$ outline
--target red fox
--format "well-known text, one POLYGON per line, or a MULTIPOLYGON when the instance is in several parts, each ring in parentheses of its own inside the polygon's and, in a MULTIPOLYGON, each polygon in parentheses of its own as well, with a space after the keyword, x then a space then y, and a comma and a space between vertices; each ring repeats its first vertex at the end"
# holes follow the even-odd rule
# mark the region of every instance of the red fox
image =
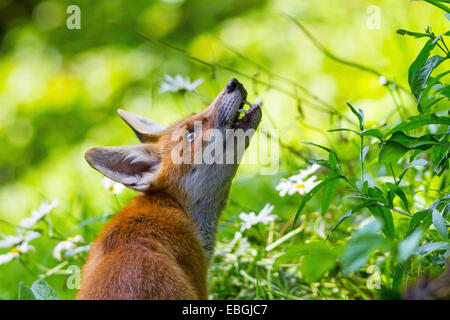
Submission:
MULTIPOLYGON (((108 223, 93 243, 82 271, 81 287, 76 298, 81 299, 207 299, 207 268, 213 253, 218 220, 227 200, 231 183, 238 167, 240 155, 232 155, 233 162, 190 161, 196 156, 196 148, 213 149, 216 157, 228 157, 230 153, 236 152, 236 147, 231 148, 226 147, 230 139, 235 141, 233 134, 238 131, 256 131, 262 116, 260 105, 252 105, 246 101, 247 93, 243 85, 233 78, 206 109, 177 122, 167 129, 142 117, 120 110, 119 115, 133 130, 142 144, 133 146, 91 148, 84 156, 92 167, 111 179, 140 192, 131 202, 108 223), (223 134, 225 140, 217 138, 208 139, 210 129, 223 134), (182 156, 185 161, 174 161, 174 156, 182 156), (249 104, 249 110, 244 110, 244 104, 249 104)), ((248 144, 251 134, 243 150, 248 144)))

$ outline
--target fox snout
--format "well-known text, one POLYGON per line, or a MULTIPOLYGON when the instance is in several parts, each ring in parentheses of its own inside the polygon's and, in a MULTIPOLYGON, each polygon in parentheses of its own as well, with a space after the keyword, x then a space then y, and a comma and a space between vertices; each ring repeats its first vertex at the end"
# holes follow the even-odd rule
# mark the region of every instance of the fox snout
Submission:
POLYGON ((247 92, 243 85, 235 78, 232 78, 228 83, 226 87, 227 91, 230 93, 231 93, 236 90, 236 89, 241 91, 245 98, 247 97, 247 92))
POLYGON ((216 111, 218 114, 218 120, 217 129, 241 129, 245 130, 250 129, 256 129, 261 119, 261 110, 259 105, 253 105, 247 101, 247 92, 243 85, 236 79, 232 78, 218 97, 219 99, 216 104, 216 111))

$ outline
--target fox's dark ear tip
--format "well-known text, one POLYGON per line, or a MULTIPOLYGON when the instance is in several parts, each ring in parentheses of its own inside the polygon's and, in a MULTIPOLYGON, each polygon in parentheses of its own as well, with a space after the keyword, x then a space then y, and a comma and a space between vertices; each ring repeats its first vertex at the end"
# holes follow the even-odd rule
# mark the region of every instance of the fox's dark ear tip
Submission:
POLYGON ((95 148, 91 148, 86 151, 84 155, 85 160, 92 166, 93 166, 92 163, 93 157, 96 152, 98 148, 94 147, 95 148))

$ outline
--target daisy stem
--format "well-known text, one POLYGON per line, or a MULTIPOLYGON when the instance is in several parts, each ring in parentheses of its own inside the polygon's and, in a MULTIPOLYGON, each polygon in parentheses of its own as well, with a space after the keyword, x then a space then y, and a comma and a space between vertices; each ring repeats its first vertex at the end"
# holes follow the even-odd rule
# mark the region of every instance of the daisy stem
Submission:
POLYGON ((303 224, 299 226, 299 227, 288 233, 271 244, 266 247, 266 251, 270 251, 285 241, 289 239, 299 233, 305 228, 305 224, 303 224))
POLYGON ((66 259, 66 261, 64 261, 53 268, 48 270, 43 274, 42 274, 38 277, 41 279, 49 278, 48 277, 54 274, 67 265, 69 263, 66 259))

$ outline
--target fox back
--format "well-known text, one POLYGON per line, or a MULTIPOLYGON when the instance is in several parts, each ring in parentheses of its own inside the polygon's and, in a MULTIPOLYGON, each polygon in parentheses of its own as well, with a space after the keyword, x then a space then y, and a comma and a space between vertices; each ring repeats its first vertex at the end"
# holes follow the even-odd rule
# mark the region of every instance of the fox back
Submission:
POLYGON ((92 167, 111 179, 140 192, 131 202, 108 223, 92 245, 87 261, 82 270, 82 284, 76 299, 207 299, 207 267, 213 253, 218 219, 226 203, 231 183, 243 154, 261 119, 261 108, 257 105, 252 105, 246 101, 247 92, 236 79, 232 79, 207 108, 199 113, 191 115, 166 128, 142 117, 120 110, 119 115, 133 130, 142 144, 132 146, 92 148, 86 152, 86 160, 92 167), (250 106, 248 110, 244 110, 245 103, 250 106))

